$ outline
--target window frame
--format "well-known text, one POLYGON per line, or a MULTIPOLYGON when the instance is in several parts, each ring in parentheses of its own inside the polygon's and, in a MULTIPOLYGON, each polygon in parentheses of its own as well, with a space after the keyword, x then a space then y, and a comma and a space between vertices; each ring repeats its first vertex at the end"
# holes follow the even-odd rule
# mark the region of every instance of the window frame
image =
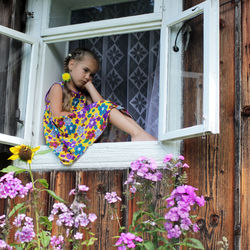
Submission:
MULTIPOLYGON (((160 99, 159 124, 159 140, 163 141, 174 140, 179 140, 211 133, 219 133, 219 1, 215 0, 207 0, 184 11, 182 11, 182 5, 177 6, 180 9, 173 9, 171 16, 163 15, 163 20, 161 38, 161 48, 163 52, 161 53, 160 78, 160 99), (203 123, 195 126, 169 131, 167 121, 167 119, 169 112, 167 108, 172 103, 168 103, 168 96, 169 86, 167 70, 170 63, 168 52, 171 46, 169 43, 169 37, 170 27, 181 22, 203 13, 204 17, 204 31, 203 35, 204 39, 204 48, 203 59, 204 63, 203 70, 204 74, 203 103, 203 123)), ((172 10, 173 6, 169 4, 167 9, 172 10)))
POLYGON ((17 40, 21 42, 30 44, 32 46, 31 50, 30 63, 30 67, 28 79, 27 99, 25 115, 24 122, 25 125, 24 130, 24 134, 23 138, 21 137, 11 135, 7 135, 3 133, 0 133, 0 143, 11 145, 22 144, 30 144, 32 136, 32 121, 33 107, 35 88, 36 71, 38 63, 37 59, 38 57, 39 44, 38 39, 35 38, 26 34, 4 26, 0 25, 0 34, 17 40))

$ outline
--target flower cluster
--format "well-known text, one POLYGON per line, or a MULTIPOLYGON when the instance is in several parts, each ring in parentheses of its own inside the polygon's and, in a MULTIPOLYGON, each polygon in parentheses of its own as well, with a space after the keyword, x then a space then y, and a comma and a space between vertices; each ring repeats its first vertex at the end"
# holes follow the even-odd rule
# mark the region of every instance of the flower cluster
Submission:
POLYGON ((117 194, 116 192, 112 192, 110 193, 108 192, 106 193, 104 198, 106 199, 109 204, 114 203, 115 203, 119 200, 120 201, 122 200, 117 194))
POLYGON ((49 217, 49 220, 52 221, 54 220, 56 215, 58 216, 56 223, 59 226, 65 225, 69 230, 72 226, 74 228, 78 228, 79 226, 84 227, 86 227, 90 222, 94 222, 97 218, 95 214, 91 213, 87 215, 83 210, 83 209, 86 205, 82 203, 79 203, 77 211, 76 208, 75 210, 76 206, 74 203, 74 210, 72 204, 70 208, 68 208, 65 204, 61 203, 54 203, 53 208, 49 217))
POLYGON ((118 246, 118 250, 126 250, 128 246, 129 249, 130 248, 135 248, 136 246, 135 242, 142 242, 143 240, 143 239, 139 237, 132 233, 128 232, 129 233, 121 233, 121 235, 115 245, 116 246, 118 246))
POLYGON ((32 218, 27 216, 24 214, 18 214, 18 216, 14 219, 13 224, 14 225, 20 229, 15 233, 15 239, 22 243, 26 242, 30 242, 35 236, 33 221, 33 219, 32 218))
POLYGON ((184 159, 184 156, 180 155, 177 160, 174 159, 172 154, 167 154, 164 159, 163 162, 164 164, 165 162, 165 169, 166 169, 176 172, 180 169, 183 168, 189 168, 189 165, 187 163, 183 163, 184 159))
POLYGON ((135 193, 137 189, 136 188, 137 185, 141 185, 140 184, 137 180, 139 178, 140 178, 155 182, 160 181, 161 181, 162 177, 162 173, 161 172, 157 170, 157 166, 155 161, 153 159, 149 159, 145 157, 141 157, 137 160, 132 162, 131 165, 131 171, 129 174, 128 178, 124 184, 130 184, 132 185, 130 189, 131 193, 135 193))
POLYGON ((200 206, 204 206, 205 202, 203 195, 202 197, 197 196, 195 192, 198 189, 188 185, 179 186, 173 190, 169 198, 166 199, 167 204, 167 208, 171 208, 165 215, 165 219, 167 220, 165 224, 165 228, 168 233, 168 238, 179 238, 182 232, 183 231, 187 231, 192 228, 194 232, 197 232, 199 229, 196 223, 193 224, 190 218, 191 205, 192 206, 196 205, 200 206))
POLYGON ((5 242, 5 241, 0 239, 0 249, 4 249, 11 250, 14 249, 5 242))
POLYGON ((57 237, 56 236, 52 236, 51 239, 50 243, 53 248, 54 249, 58 250, 63 249, 64 239, 65 238, 61 235, 57 237))
POLYGON ((14 172, 9 172, 0 178, 0 198, 8 198, 6 197, 14 198, 17 196, 21 197, 22 198, 27 195, 28 191, 32 188, 32 184, 31 182, 26 184, 26 186, 23 186, 18 178, 14 178, 14 172))
POLYGON ((85 185, 78 185, 78 189, 72 189, 69 194, 70 195, 76 195, 77 192, 87 192, 89 189, 90 188, 85 185))

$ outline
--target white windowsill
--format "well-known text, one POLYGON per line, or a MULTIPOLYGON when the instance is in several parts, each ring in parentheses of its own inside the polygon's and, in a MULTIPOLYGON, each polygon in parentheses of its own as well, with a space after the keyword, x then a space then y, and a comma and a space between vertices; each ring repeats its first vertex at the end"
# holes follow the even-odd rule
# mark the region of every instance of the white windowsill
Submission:
MULTIPOLYGON (((107 169, 111 170, 120 169, 126 169, 130 167, 130 162, 137 160, 141 156, 143 156, 154 159, 159 167, 163 167, 163 160, 166 154, 172 153, 173 155, 177 155, 179 152, 179 143, 172 142, 165 145, 158 141, 147 141, 143 142, 126 142, 104 143, 97 143, 88 148, 84 155, 78 159, 75 163, 70 166, 63 166, 53 152, 48 153, 43 155, 39 155, 35 156, 32 162, 32 170, 37 171, 50 171, 54 170, 59 171, 86 170, 102 170, 107 169)), ((22 168, 27 168, 27 165, 20 161, 16 161, 15 165, 22 168)), ((40 149, 41 151, 49 148, 43 145, 40 149)))

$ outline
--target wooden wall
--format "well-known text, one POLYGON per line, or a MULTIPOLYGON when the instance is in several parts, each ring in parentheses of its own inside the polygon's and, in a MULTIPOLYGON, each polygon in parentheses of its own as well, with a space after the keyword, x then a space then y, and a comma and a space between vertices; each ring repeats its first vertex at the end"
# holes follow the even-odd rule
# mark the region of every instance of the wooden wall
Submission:
POLYGON ((241 152, 240 156, 242 166, 241 179, 241 249, 250 249, 250 217, 249 215, 250 209, 250 152, 249 148, 250 142, 250 121, 249 117, 250 113, 249 106, 250 108, 250 20, 249 16, 250 10, 250 0, 244 0, 242 6, 242 71, 241 106, 243 112, 248 106, 248 116, 247 112, 243 113, 240 126, 241 126, 241 152))
MULTIPOLYGON (((237 7, 233 2, 222 0, 220 11, 220 134, 184 140, 183 153, 190 167, 188 172, 189 178, 189 184, 199 188, 198 193, 204 195, 207 201, 205 208, 200 209, 198 222, 201 229, 198 236, 203 242, 205 249, 219 249, 217 243, 223 236, 227 237, 230 245, 229 249, 249 249, 250 233, 248 229, 250 225, 249 213, 250 203, 250 171, 248 167, 250 161, 249 152, 250 131, 249 126, 249 116, 241 115, 240 121, 236 121, 235 106, 239 97, 242 109, 250 103, 249 87, 250 67, 250 23, 249 19, 250 7, 250 0, 240 0, 241 7, 242 33, 242 58, 238 58, 242 64, 240 91, 235 87, 236 80, 235 41, 235 11, 237 7), (235 168, 239 163, 241 201, 240 199, 241 218, 235 218, 235 194, 237 194, 237 172, 235 168), (235 123, 240 124, 241 135, 237 136, 235 123), (235 235, 240 237, 240 246, 235 245, 235 235), (236 152, 240 152, 240 162, 237 162, 236 152), (235 227, 235 221, 241 221, 239 228, 235 227)), ((101 171, 67 172, 35 173, 40 177, 46 178, 57 194, 68 201, 68 193, 76 184, 81 183, 90 186, 89 196, 91 207, 91 211, 97 214, 98 218, 93 229, 98 239, 93 249, 116 249, 111 246, 116 242, 111 236, 118 234, 118 229, 115 223, 109 219, 107 205, 104 201, 104 194, 108 191, 115 191, 121 195, 124 190, 122 184, 128 175, 126 170, 120 171, 101 171)), ((47 197, 40 197, 45 207, 45 213, 50 209, 51 203, 47 197)), ((130 210, 126 211, 125 218, 130 218, 135 207, 130 203, 130 210)))

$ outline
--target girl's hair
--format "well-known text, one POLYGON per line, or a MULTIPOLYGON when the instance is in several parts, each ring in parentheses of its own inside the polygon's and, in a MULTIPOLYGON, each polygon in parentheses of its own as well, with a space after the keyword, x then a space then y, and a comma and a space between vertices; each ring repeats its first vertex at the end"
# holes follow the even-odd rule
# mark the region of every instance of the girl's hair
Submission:
MULTIPOLYGON (((76 49, 67 55, 64 61, 64 72, 70 73, 69 72, 69 70, 68 65, 70 60, 73 59, 78 61, 82 61, 83 60, 85 56, 89 56, 93 58, 97 63, 97 64, 99 68, 99 58, 91 51, 87 49, 83 48, 78 48, 76 49)), ((68 86, 67 82, 65 82, 63 90, 63 110, 66 111, 70 112, 71 110, 71 102, 70 104, 71 96, 71 91, 68 86)), ((87 96, 89 96, 88 92, 83 90, 83 93, 87 96)))

